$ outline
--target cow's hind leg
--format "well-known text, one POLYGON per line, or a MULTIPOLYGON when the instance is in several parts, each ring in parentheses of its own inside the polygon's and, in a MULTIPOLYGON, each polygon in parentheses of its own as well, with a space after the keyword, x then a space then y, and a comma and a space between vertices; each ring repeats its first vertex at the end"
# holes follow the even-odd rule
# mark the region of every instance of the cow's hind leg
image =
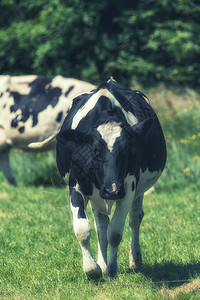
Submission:
POLYGON ((142 265, 142 260, 140 248, 139 239, 139 232, 140 224, 144 215, 142 207, 143 199, 143 195, 134 199, 129 215, 129 224, 132 230, 132 240, 130 253, 129 258, 129 264, 130 268, 135 269, 139 269, 142 265))
POLYGON ((84 197, 82 193, 76 188, 75 187, 70 189, 71 203, 71 208, 73 219, 73 225, 75 234, 80 244, 82 250, 83 260, 83 269, 86 274, 89 278, 97 278, 101 276, 101 270, 93 258, 90 248, 90 241, 91 231, 89 221, 86 214, 85 210, 84 197))
POLYGON ((109 218, 108 216, 101 213, 93 207, 93 214, 95 219, 97 235, 98 237, 98 255, 97 264, 100 266, 102 271, 104 272, 106 271, 107 263, 107 249, 108 245, 107 234, 107 230, 109 222, 109 218))
POLYGON ((15 178, 13 177, 10 165, 9 156, 9 149, 5 149, 7 150, 0 151, 0 170, 1 170, 8 181, 9 183, 15 186, 17 185, 15 178))

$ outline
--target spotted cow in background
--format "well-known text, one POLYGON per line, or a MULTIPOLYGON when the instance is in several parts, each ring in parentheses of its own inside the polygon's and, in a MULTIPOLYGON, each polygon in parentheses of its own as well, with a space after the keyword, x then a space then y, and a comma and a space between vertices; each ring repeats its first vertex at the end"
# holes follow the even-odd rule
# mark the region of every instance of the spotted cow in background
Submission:
POLYGON ((129 212, 129 224, 132 230, 132 239, 129 263, 131 268, 137 268, 141 266, 142 262, 139 240, 139 228, 144 214, 142 207, 143 195, 157 180, 163 171, 166 160, 166 148, 165 141, 159 121, 148 100, 141 92, 128 89, 120 88, 113 80, 109 81, 100 85, 97 89, 90 93, 83 94, 74 99, 73 104, 64 121, 60 131, 57 135, 57 162, 58 168, 65 181, 69 184, 71 207, 74 231, 82 249, 83 261, 83 268, 88 277, 99 277, 105 271, 108 276, 112 277, 117 275, 117 254, 119 245, 121 241, 126 218, 129 212), (91 233, 89 221, 86 212, 86 206, 90 199, 95 220, 98 237, 98 254, 97 263, 93 258, 90 248, 90 237, 91 233), (108 217, 115 202, 116 204, 115 210, 111 222, 108 217), (107 264, 107 248, 109 244, 109 256, 107 264))
POLYGON ((89 83, 70 78, 65 78, 61 76, 49 77, 45 77, 33 75, 26 76, 0 76, 0 169, 11 184, 16 185, 16 182, 12 174, 9 161, 9 150, 13 147, 15 148, 28 149, 28 144, 37 141, 41 141, 49 136, 56 130, 60 128, 68 110, 69 110, 72 104, 72 99, 79 94, 84 92, 88 92, 95 88, 95 86, 89 83))

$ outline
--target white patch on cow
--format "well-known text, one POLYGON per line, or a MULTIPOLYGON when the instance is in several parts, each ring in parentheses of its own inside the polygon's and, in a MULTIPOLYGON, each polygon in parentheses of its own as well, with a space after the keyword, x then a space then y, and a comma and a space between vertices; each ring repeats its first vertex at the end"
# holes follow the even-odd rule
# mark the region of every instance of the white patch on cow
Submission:
POLYGON ((65 173, 64 180, 67 185, 69 185, 69 173, 65 173))
POLYGON ((80 242, 87 240, 88 235, 88 231, 90 231, 90 228, 88 220, 84 218, 79 218, 78 215, 79 211, 79 207, 75 207, 71 204, 70 203, 71 212, 72 210, 73 220, 73 226, 75 234, 80 242))
POLYGON ((112 200, 106 200, 101 198, 99 193, 99 189, 96 188, 94 184, 93 185, 93 193, 90 197, 91 202, 92 202, 94 207, 100 212, 106 215, 109 215, 111 212, 111 210, 113 203, 116 201, 112 200))
POLYGON ((120 125, 120 123, 113 122, 109 122, 98 126, 97 130, 100 134, 103 140, 105 141, 110 152, 112 152, 114 144, 117 138, 121 136, 121 133, 122 129, 120 125))
POLYGON ((31 90, 31 86, 29 86, 29 83, 37 79, 38 76, 34 75, 31 75, 27 76, 19 76, 11 77, 10 84, 10 89, 12 92, 16 92, 21 94, 23 95, 27 95, 29 94, 31 90))
POLYGON ((122 107, 122 111, 125 116, 126 119, 128 123, 132 126, 138 123, 138 119, 129 111, 130 112, 126 112, 122 107))
POLYGON ((143 97, 143 98, 150 106, 150 102, 148 98, 140 92, 138 90, 136 93, 143 97))
MULTIPOLYGON (((73 87, 67 97, 68 98, 73 99, 82 93, 88 93, 96 88, 95 85, 91 84, 87 82, 82 81, 72 78, 65 78, 59 75, 55 77, 50 84, 52 88, 56 88, 57 87, 62 89, 62 94, 66 99, 65 93, 70 89, 68 88, 73 87)), ((47 88, 48 84, 46 87, 47 88)))
POLYGON ((150 105, 150 101, 149 100, 146 96, 142 95, 145 101, 150 105))
POLYGON ((130 194, 132 190, 132 187, 133 181, 136 186, 136 179, 134 175, 132 175, 128 174, 125 178, 124 183, 125 187, 125 191, 126 191, 128 190, 130 194))
MULTIPOLYGON (((9 86, 10 80, 11 77, 7 75, 3 76, 0 76, 0 89, 1 93, 7 92, 6 91, 9 86)), ((2 102, 2 99, 1 100, 2 102)))
POLYGON ((98 101, 100 96, 102 95, 101 91, 99 91, 91 96, 85 104, 78 110, 73 119, 72 123, 71 128, 75 130, 77 127, 79 123, 95 106, 98 101))
MULTIPOLYGON (((73 224, 74 232, 80 244, 82 252, 83 258, 83 269, 85 273, 89 276, 93 276, 97 275, 99 277, 101 274, 101 270, 100 268, 95 261, 92 256, 90 248, 90 239, 91 231, 89 221, 86 215, 86 218, 79 218, 79 207, 74 207, 71 203, 71 210, 73 218, 73 224)), ((84 204, 87 201, 84 196, 80 191, 80 186, 79 188, 78 182, 75 187, 76 191, 80 193, 81 193, 82 196, 84 200, 84 204)))
POLYGON ((37 79, 39 77, 36 75, 23 75, 19 76, 14 76, 10 77, 12 82, 17 84, 21 84, 30 83, 37 79))
POLYGON ((140 196, 142 194, 152 187, 157 180, 160 176, 162 172, 161 170, 150 172, 147 168, 143 173, 141 169, 140 171, 139 180, 137 186, 136 197, 140 196))

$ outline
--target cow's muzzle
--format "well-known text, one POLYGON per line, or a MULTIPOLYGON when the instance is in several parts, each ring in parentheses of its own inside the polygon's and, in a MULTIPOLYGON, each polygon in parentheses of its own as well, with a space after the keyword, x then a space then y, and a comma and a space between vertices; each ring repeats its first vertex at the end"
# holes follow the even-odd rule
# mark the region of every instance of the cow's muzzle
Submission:
POLYGON ((110 200, 116 200, 121 199, 125 197, 125 190, 123 186, 122 187, 118 187, 114 184, 112 184, 112 186, 108 188, 107 187, 103 187, 100 191, 100 195, 103 199, 110 200))

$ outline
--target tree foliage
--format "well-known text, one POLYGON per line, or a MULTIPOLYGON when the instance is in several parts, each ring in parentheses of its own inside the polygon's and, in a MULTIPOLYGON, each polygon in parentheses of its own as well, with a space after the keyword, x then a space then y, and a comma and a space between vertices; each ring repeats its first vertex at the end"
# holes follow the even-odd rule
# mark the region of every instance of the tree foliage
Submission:
POLYGON ((160 1, 148 0, 137 0, 133 1, 125 0, 96 1, 86 0, 36 0, 32 1, 26 0, 0 0, 0 74, 27 74, 32 73, 46 75, 60 74, 90 81, 96 83, 111 76, 126 83, 133 79, 137 79, 144 83, 153 83, 157 81, 163 81, 175 84, 184 84, 198 87, 200 82, 200 39, 199 35, 200 29, 200 3, 196 0, 164 0, 160 1))

